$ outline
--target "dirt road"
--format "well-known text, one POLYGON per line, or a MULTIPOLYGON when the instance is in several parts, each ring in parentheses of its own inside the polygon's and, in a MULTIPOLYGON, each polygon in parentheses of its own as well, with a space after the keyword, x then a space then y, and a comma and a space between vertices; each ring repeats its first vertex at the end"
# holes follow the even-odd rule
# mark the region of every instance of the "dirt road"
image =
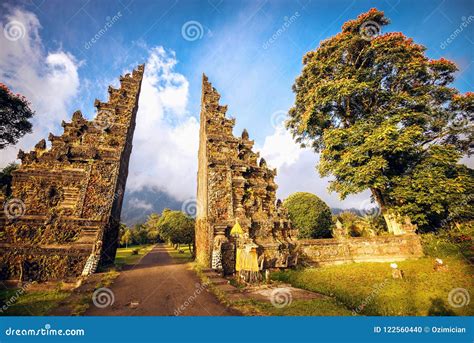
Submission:
POLYGON ((110 288, 113 294, 114 300, 113 305, 102 308, 92 304, 85 314, 94 316, 98 315, 121 316, 173 316, 177 315, 196 316, 215 316, 238 315, 220 303, 213 294, 208 291, 194 272, 190 263, 183 263, 175 262, 167 252, 170 248, 160 243, 136 265, 122 271, 110 288))

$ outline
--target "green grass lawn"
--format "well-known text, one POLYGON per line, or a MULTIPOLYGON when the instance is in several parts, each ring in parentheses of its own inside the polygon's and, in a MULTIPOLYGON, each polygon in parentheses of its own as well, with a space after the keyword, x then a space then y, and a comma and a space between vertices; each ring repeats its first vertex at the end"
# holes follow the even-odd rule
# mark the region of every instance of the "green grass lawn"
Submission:
POLYGON ((134 246, 130 246, 127 248, 118 248, 116 253, 115 264, 120 267, 127 265, 133 265, 139 262, 139 260, 149 252, 155 245, 136 245, 134 246), (137 254, 133 254, 134 250, 139 252, 137 254))
MULTIPOLYGON (((473 267, 463 260, 458 258, 445 258, 444 263, 448 266, 448 270, 434 271, 434 259, 427 257, 421 259, 398 262, 398 266, 404 273, 404 279, 393 279, 390 263, 357 263, 319 268, 313 268, 276 272, 272 274, 272 279, 289 283, 296 287, 313 291, 333 297, 340 304, 360 315, 381 315, 385 316, 412 315, 422 316, 431 315, 474 315, 474 305, 472 301, 468 305, 460 307, 454 307, 449 304, 448 297, 451 290, 458 288, 466 289, 472 297, 474 293, 473 278, 473 267)), ((303 308, 302 315, 308 313, 303 308)))
POLYGON ((189 262, 193 260, 192 254, 188 246, 187 246, 182 245, 179 249, 175 249, 172 245, 168 251, 169 255, 174 259, 184 263, 189 262), (179 251, 181 250, 182 252, 179 251))
POLYGON ((7 308, 4 312, 0 313, 0 316, 42 316, 47 314, 49 310, 57 306, 58 303, 69 296, 70 292, 57 290, 26 292, 22 294, 19 293, 19 289, 9 289, 5 290, 0 290, 0 303, 5 304, 10 300, 13 304, 7 308))
POLYGON ((334 299, 315 299, 311 300, 294 300, 289 305, 279 308, 274 306, 269 302, 251 300, 239 301, 231 304, 237 309, 246 314, 260 315, 277 316, 350 316, 351 312, 342 305, 337 303, 334 299))

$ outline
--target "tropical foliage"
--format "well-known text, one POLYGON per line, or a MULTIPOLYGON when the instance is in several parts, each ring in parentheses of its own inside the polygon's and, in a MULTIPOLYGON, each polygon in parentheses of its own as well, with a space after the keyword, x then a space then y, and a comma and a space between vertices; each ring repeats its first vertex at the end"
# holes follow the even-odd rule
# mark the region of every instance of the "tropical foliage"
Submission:
POLYGON ((0 149, 4 148, 8 145, 13 145, 17 143, 19 138, 20 138, 26 134, 31 132, 32 126, 31 122, 29 120, 34 116, 34 111, 31 110, 30 105, 26 98, 19 94, 15 94, 10 91, 6 85, 0 83, 0 107, 1 111, 0 120, 0 149))
POLYGON ((367 23, 380 30, 390 23, 382 11, 373 9, 342 25, 342 32, 322 42, 316 50, 307 53, 303 58, 304 67, 293 87, 296 97, 294 107, 289 111, 290 118, 287 124, 300 143, 311 145, 320 155, 319 171, 322 176, 334 176, 329 189, 338 192, 342 197, 368 189, 381 208, 389 230, 409 218, 425 229, 437 227, 447 220, 463 221, 472 218, 472 212, 465 209, 472 208, 473 171, 457 163, 463 155, 472 152, 472 118, 474 114, 474 93, 461 94, 451 86, 457 68, 454 63, 445 59, 431 60, 425 54, 426 48, 399 32, 367 35, 367 23), (464 204, 460 210, 458 204, 464 204))

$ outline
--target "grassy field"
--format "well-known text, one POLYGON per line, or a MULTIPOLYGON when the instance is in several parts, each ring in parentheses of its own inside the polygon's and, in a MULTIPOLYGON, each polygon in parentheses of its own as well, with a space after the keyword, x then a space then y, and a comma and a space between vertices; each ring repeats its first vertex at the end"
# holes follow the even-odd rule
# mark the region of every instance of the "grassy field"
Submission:
POLYGON ((244 314, 251 315, 278 316, 350 316, 351 312, 341 304, 339 304, 333 299, 316 299, 312 300, 298 300, 292 301, 289 305, 279 308, 274 306, 269 302, 251 300, 239 301, 232 304, 232 306, 240 311, 244 314))
POLYGON ((115 266, 122 267, 126 265, 133 265, 135 264, 152 249, 154 245, 139 245, 135 246, 131 246, 127 248, 118 248, 117 251, 115 261, 115 266), (137 250, 136 254, 132 253, 137 250))
POLYGON ((189 262, 193 260, 193 257, 191 252, 188 246, 182 246, 178 249, 173 248, 175 247, 170 246, 171 248, 168 252, 171 257, 176 260, 183 263, 189 262))
MULTIPOLYGON (((68 302, 66 305, 69 309, 70 315, 77 316, 81 315, 90 307, 91 303, 92 295, 95 290, 104 287, 109 287, 120 274, 115 268, 112 268, 107 272, 99 274, 94 274, 100 277, 93 288, 90 281, 89 286, 81 288, 80 292, 74 291, 70 298, 69 297, 68 302)), ((91 280, 93 276, 88 279, 91 280)))
MULTIPOLYGON (((375 315, 392 316, 407 315, 411 316, 442 315, 474 315, 474 306, 473 302, 465 306, 455 307, 449 304, 448 296, 453 289, 463 289, 470 294, 474 294, 473 277, 473 267, 463 260, 458 258, 445 258, 444 262, 447 266, 446 270, 434 271, 434 258, 427 257, 417 260, 400 261, 398 265, 404 274, 404 279, 393 279, 390 265, 386 263, 355 263, 345 265, 277 272, 272 274, 272 279, 292 284, 293 286, 313 291, 332 297, 355 315, 375 315)), ((309 311, 303 310, 301 314, 304 315, 309 311)), ((459 297, 453 301, 461 301, 459 297)))
POLYGON ((70 292, 57 290, 28 292, 21 294, 20 289, 9 289, 5 290, 0 290, 0 303, 5 303, 10 302, 14 304, 7 306, 6 310, 0 313, 1 316, 41 316, 45 315, 61 301, 69 296, 70 292))

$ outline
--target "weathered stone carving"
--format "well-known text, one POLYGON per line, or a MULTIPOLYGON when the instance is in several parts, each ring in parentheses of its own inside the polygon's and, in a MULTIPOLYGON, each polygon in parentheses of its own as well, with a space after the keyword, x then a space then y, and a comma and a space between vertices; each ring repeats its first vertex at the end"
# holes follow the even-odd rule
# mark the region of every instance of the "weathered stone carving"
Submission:
POLYGON ((219 101, 220 96, 204 74, 202 86, 202 96, 200 120, 200 136, 197 197, 198 207, 196 226, 196 250, 198 262, 206 266, 211 266, 211 257, 216 236, 227 237, 220 245, 222 250, 222 265, 225 273, 233 273, 235 262, 235 238, 230 236, 230 230, 237 220, 240 224, 246 237, 258 245, 259 260, 264 256, 264 268, 277 266, 286 267, 291 265, 295 260, 293 236, 296 239, 296 232, 292 229, 286 212, 276 198, 277 186, 274 181, 276 170, 269 169, 266 162, 263 158, 259 160, 259 154, 252 151, 254 143, 249 137, 248 133, 245 129, 239 139, 232 134, 235 120, 226 117, 227 106, 220 106, 219 101))
POLYGON ((19 151, 18 157, 22 162, 20 168, 13 173, 12 197, 24 205, 24 213, 20 216, 9 216, 7 205, 0 215, 0 278, 20 278, 38 280, 55 279, 81 275, 89 256, 95 256, 96 261, 90 261, 87 274, 99 264, 105 265, 114 261, 117 245, 118 229, 131 149, 144 65, 140 65, 133 73, 120 78, 120 89, 109 88, 109 102, 95 102, 98 113, 93 121, 86 120, 79 111, 75 112, 70 123, 63 122, 64 133, 60 136, 50 135, 51 148, 47 149, 45 139, 41 140, 30 153, 19 151))

